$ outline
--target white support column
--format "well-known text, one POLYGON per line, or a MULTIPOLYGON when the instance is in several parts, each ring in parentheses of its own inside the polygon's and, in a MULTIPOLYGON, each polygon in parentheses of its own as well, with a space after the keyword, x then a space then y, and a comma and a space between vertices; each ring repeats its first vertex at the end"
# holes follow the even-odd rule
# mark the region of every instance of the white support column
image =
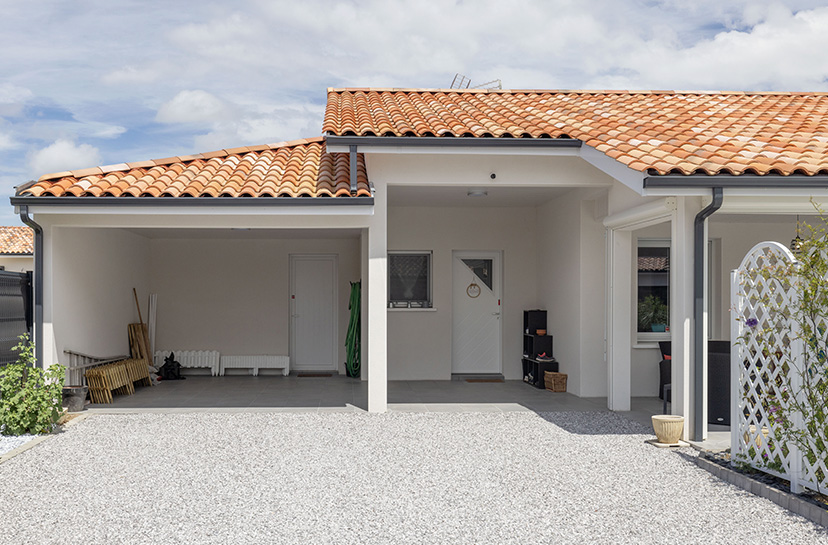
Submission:
POLYGON ((632 287, 633 252, 631 231, 607 229, 607 245, 608 249, 607 262, 609 266, 608 305, 608 329, 607 333, 608 367, 608 409, 615 411, 629 411, 631 407, 631 348, 632 306, 633 300, 632 287))
POLYGON ((693 224, 695 215, 702 209, 699 198, 690 198, 679 197, 677 201, 676 211, 671 225, 672 233, 672 241, 670 261, 670 282, 671 286, 670 301, 671 316, 670 320, 672 356, 671 363, 671 413, 685 416, 684 440, 692 436, 692 401, 693 397, 692 377, 693 355, 693 224))
POLYGON ((361 363, 360 372, 360 377, 362 381, 368 381, 368 375, 367 369, 368 363, 368 335, 369 327, 368 304, 368 232, 367 228, 361 230, 360 240, 361 278, 361 306, 360 310, 361 322, 361 333, 360 346, 361 350, 360 359, 361 363))
POLYGON ((387 408, 387 285, 388 278, 387 263, 387 185, 375 182, 374 213, 370 221, 367 235, 368 271, 367 286, 368 346, 367 370, 368 386, 368 412, 385 412, 387 408))

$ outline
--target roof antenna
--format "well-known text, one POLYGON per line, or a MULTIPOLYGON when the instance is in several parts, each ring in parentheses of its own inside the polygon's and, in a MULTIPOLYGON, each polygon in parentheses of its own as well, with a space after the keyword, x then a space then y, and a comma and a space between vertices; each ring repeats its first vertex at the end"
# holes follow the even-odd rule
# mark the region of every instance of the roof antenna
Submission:
POLYGON ((450 87, 452 89, 468 89, 471 82, 471 79, 459 73, 456 73, 450 87))
MULTIPOLYGON (((452 81, 450 88, 453 89, 468 89, 471 83, 471 79, 459 73, 456 73, 452 81)), ((500 90, 502 89, 502 83, 500 79, 497 79, 472 87, 474 89, 478 89, 491 90, 495 89, 500 90)))

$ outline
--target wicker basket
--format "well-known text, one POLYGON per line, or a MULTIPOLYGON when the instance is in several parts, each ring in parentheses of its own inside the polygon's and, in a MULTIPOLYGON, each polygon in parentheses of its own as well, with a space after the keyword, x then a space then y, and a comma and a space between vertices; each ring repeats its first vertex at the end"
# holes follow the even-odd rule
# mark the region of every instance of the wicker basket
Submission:
POLYGON ((544 384, 546 389, 555 392, 566 392, 567 388, 567 374, 548 371, 544 371, 544 384))

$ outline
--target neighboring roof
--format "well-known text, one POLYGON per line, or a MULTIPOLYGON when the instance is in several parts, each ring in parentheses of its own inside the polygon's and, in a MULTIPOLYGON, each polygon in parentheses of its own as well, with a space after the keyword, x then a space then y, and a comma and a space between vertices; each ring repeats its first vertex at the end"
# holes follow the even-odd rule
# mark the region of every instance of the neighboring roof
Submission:
POLYGON ((638 272, 662 272, 669 271, 669 257, 664 256, 638 256, 638 272))
POLYGON ((33 240, 33 232, 31 228, 22 226, 0 226, 0 255, 32 255, 34 247, 33 240))
POLYGON ((824 93, 765 93, 642 91, 460 90, 388 89, 329 89, 323 131, 335 136, 456 137, 493 138, 569 138, 578 139, 635 170, 655 174, 727 174, 828 175, 828 96, 824 93))
MULTIPOLYGON (((268 145, 236 148, 194 155, 64 172, 42 176, 36 183, 18 189, 18 196, 91 197, 213 197, 224 198, 247 197, 350 197, 350 161, 348 153, 326 153, 322 137, 268 145)), ((357 196, 370 198, 371 194, 362 155, 357 154, 357 196)))

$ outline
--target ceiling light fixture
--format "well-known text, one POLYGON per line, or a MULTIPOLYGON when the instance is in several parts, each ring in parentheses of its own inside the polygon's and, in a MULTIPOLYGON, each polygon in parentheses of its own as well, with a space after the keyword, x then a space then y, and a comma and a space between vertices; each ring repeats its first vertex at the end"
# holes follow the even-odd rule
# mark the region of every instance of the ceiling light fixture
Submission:
POLYGON ((467 196, 470 197, 485 197, 489 194, 486 190, 478 189, 472 189, 467 192, 467 196))

